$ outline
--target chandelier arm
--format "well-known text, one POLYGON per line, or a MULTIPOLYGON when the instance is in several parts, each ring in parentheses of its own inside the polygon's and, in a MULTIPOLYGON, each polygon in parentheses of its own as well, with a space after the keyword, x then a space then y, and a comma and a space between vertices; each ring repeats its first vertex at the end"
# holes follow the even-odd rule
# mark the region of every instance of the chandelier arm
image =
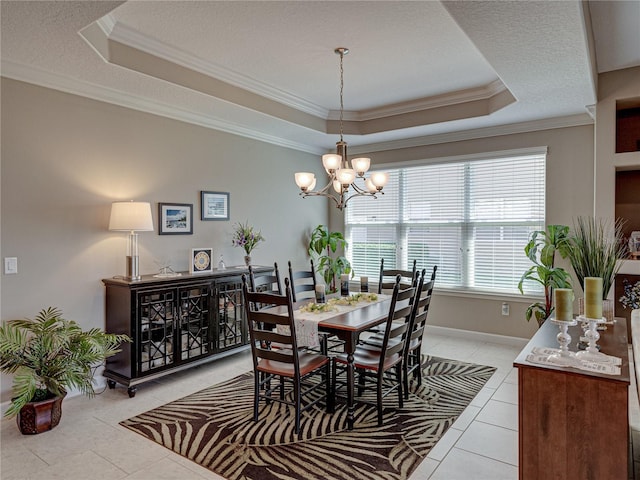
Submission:
POLYGON ((336 205, 338 209, 342 210, 346 202, 343 202, 343 198, 329 193, 324 193, 317 191, 312 191, 310 192, 301 192, 298 194, 305 198, 308 196, 320 196, 328 198, 332 200, 336 205))
POLYGON ((366 192, 364 193, 357 193, 350 196, 343 201, 343 208, 345 207, 349 200, 350 200, 355 197, 362 196, 369 196, 375 199, 377 199, 377 193, 382 193, 380 192, 372 193, 366 192))

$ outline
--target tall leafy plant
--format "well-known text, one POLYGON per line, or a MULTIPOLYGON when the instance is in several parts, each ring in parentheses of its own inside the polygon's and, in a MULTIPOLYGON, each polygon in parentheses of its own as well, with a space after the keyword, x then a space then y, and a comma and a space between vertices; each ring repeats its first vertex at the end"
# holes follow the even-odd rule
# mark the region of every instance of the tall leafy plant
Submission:
POLYGON ((592 217, 578 217, 574 223, 574 231, 570 239, 569 259, 582 289, 585 277, 601 277, 603 281, 603 299, 607 298, 621 264, 619 261, 627 256, 628 248, 623 235, 622 228, 624 222, 620 219, 613 222, 592 217))
POLYGON ((337 282, 336 278, 343 274, 347 274, 351 273, 351 266, 349 261, 342 255, 335 256, 335 253, 340 249, 345 251, 348 245, 342 233, 329 231, 328 227, 324 225, 318 225, 313 231, 310 239, 308 251, 310 256, 315 258, 316 269, 321 273, 326 285, 329 287, 329 293, 337 291, 337 282))
POLYGON ((518 287, 520 291, 524 295, 523 285, 525 281, 530 280, 541 284, 544 290, 544 302, 537 302, 530 305, 526 311, 526 318, 528 322, 534 315, 540 327, 553 311, 553 288, 571 288, 571 281, 569 273, 562 268, 555 266, 556 254, 564 258, 568 257, 570 248, 569 239, 569 227, 562 225, 548 225, 546 230, 532 232, 529 240, 524 249, 526 255, 534 264, 522 274, 518 287))

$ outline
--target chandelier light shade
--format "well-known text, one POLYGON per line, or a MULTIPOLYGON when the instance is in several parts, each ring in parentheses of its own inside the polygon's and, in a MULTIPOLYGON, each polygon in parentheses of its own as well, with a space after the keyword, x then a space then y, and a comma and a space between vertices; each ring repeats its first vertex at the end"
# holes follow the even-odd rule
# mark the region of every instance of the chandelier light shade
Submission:
POLYGON ((109 230, 116 231, 127 231, 129 232, 126 262, 126 279, 133 280, 140 280, 139 265, 139 257, 138 236, 137 231, 153 231, 153 223, 150 203, 146 202, 132 202, 113 202, 112 205, 109 226, 109 230))
POLYGON ((350 51, 346 48, 340 47, 333 51, 340 56, 340 139, 336 144, 336 153, 322 155, 322 164, 329 178, 327 185, 319 190, 315 191, 316 179, 314 173, 304 172, 295 173, 295 181, 300 190, 300 195, 304 198, 308 196, 321 196, 329 198, 334 201, 338 210, 343 210, 350 199, 359 196, 369 196, 375 198, 377 194, 383 194, 383 188, 388 180, 388 174, 380 172, 373 173, 369 178, 364 177, 370 167, 371 162, 369 158, 362 157, 352 159, 350 167, 347 156, 347 144, 343 138, 343 120, 344 106, 343 99, 344 79, 343 60, 345 55, 350 51))

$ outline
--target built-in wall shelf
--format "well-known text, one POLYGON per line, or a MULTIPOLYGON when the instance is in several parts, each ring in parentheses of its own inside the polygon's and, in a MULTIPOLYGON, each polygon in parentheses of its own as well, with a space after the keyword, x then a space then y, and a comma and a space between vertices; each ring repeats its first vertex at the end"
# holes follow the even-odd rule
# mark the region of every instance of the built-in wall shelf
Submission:
MULTIPOLYGON (((640 166, 635 169, 617 169, 615 179, 616 186, 615 191, 615 217, 624 221, 622 226, 624 238, 627 243, 633 231, 640 231, 640 166)), ((640 260, 624 260, 617 275, 615 280, 614 297, 615 303, 614 312, 615 316, 627 318, 629 321, 631 310, 623 308, 619 301, 620 296, 622 296, 625 280, 632 283, 640 280, 640 260)))
POLYGON ((620 100, 616 101, 616 153, 640 151, 640 98, 633 98, 620 100))

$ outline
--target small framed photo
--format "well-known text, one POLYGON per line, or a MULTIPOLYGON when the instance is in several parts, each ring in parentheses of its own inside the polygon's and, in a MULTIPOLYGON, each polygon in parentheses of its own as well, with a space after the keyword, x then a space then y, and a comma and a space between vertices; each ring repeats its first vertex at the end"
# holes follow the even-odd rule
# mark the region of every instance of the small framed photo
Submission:
POLYGON ((190 274, 207 273, 211 273, 213 270, 213 264, 212 260, 213 254, 213 248, 193 248, 191 251, 189 271, 190 274))
POLYGON ((201 220, 229 220, 229 210, 230 194, 227 192, 223 192, 201 191, 201 220))
POLYGON ((193 234, 193 204, 158 203, 158 215, 159 235, 170 235, 193 234))

